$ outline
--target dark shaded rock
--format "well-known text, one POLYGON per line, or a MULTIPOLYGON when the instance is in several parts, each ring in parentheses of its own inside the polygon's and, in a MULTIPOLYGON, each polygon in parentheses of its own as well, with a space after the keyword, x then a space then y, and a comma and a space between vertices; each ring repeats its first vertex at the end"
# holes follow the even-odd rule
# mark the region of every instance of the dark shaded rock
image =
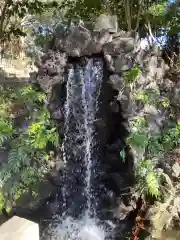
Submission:
POLYGON ((115 210, 114 213, 114 218, 116 218, 120 220, 124 220, 129 214, 131 212, 134 210, 133 206, 129 205, 125 205, 122 201, 120 198, 118 206, 115 210))
POLYGON ((110 105, 111 111, 115 113, 119 112, 120 108, 119 110, 119 104, 116 102, 114 101, 110 103, 110 105))
POLYGON ((9 150, 5 148, 2 148, 1 146, 0 151, 0 166, 1 166, 6 163, 8 162, 8 154, 9 150))
POLYGON ((100 31, 105 29, 106 30, 107 30, 111 33, 116 33, 118 28, 117 17, 116 15, 112 15, 114 16, 103 14, 105 15, 101 15, 96 21, 96 22, 95 26, 94 31, 100 32, 100 31))
POLYGON ((111 74, 109 81, 112 85, 113 89, 117 89, 119 92, 123 86, 123 79, 124 81, 123 77, 117 74, 113 74, 112 76, 111 74))
POLYGON ((33 187, 32 191, 38 193, 38 198, 37 198, 30 193, 29 192, 25 193, 16 201, 16 206, 15 204, 14 208, 25 208, 30 210, 28 211, 33 211, 33 209, 35 209, 40 206, 39 205, 40 201, 44 201, 49 197, 51 193, 55 191, 55 187, 48 181, 44 181, 33 187))
POLYGON ((129 110, 130 112, 129 107, 131 99, 130 101, 130 95, 131 91, 130 87, 126 87, 124 88, 122 94, 120 91, 119 94, 118 99, 121 103, 121 105, 123 113, 128 113, 126 112, 130 113, 129 110))
POLYGON ((64 117, 63 112, 60 106, 56 105, 51 105, 50 107, 50 111, 53 119, 56 120, 62 120, 64 117))
POLYGON ((112 152, 117 151, 118 151, 123 148, 124 144, 122 140, 121 139, 117 139, 117 141, 116 141, 112 144, 108 146, 107 147, 108 151, 111 151, 109 152, 113 151, 112 152))
POLYGON ((95 125, 99 128, 103 128, 107 126, 107 124, 105 120, 101 118, 102 119, 96 119, 94 122, 95 125))

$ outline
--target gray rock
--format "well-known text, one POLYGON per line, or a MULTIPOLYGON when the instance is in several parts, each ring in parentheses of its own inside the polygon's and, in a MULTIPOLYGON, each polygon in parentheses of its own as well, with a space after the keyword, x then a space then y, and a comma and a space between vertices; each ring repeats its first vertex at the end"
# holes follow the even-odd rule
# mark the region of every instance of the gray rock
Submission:
POLYGON ((122 55, 120 55, 116 57, 114 61, 114 67, 116 72, 126 71, 131 69, 133 67, 133 63, 132 59, 128 56, 122 55))
POLYGON ((115 55, 113 56, 115 56, 120 54, 132 52, 134 50, 135 40, 132 38, 126 38, 116 37, 118 38, 114 38, 111 42, 109 42, 103 46, 103 50, 105 54, 115 55))
POLYGON ((113 16, 104 14, 102 15, 97 19, 94 30, 95 31, 99 32, 104 29, 108 30, 111 33, 116 33, 118 28, 117 17, 116 15, 111 15, 113 16))
POLYGON ((180 87, 178 88, 176 88, 174 94, 173 100, 177 102, 177 106, 178 105, 180 104, 180 87))
POLYGON ((115 209, 114 213, 114 217, 119 219, 120 220, 124 220, 129 214, 131 212, 134 210, 133 206, 130 205, 126 206, 122 201, 116 209, 115 209))
POLYGON ((113 89, 120 90, 123 86, 123 77, 121 77, 117 74, 113 74, 112 76, 111 74, 109 81, 112 85, 113 89))
POLYGON ((63 118, 63 112, 60 106, 53 106, 55 107, 51 110, 52 118, 55 120, 62 120, 63 118))
POLYGON ((145 114, 158 115, 159 113, 158 109, 154 106, 152 105, 146 104, 144 107, 144 112, 145 114))
POLYGON ((79 27, 74 27, 73 29, 66 39, 64 47, 65 52, 69 55, 67 56, 78 57, 82 56, 82 55, 84 51, 88 45, 91 39, 91 35, 90 31, 85 28, 82 26, 77 26, 79 27))
POLYGON ((149 126, 149 129, 151 133, 159 133, 160 130, 163 125, 165 120, 165 116, 162 116, 164 115, 160 112, 161 111, 157 109, 153 106, 151 105, 147 105, 147 103, 144 107, 144 113, 149 126))
POLYGON ((51 91, 53 86, 58 83, 62 82, 64 78, 63 79, 64 68, 66 64, 67 60, 67 56, 66 53, 55 52, 53 51, 49 51, 48 54, 48 58, 45 62, 41 64, 39 70, 38 68, 38 73, 37 80, 36 80, 40 85, 40 86, 45 93, 50 93, 51 91))
POLYGON ((100 33, 96 33, 92 34, 94 35, 91 40, 88 44, 86 48, 83 52, 83 54, 88 55, 97 54, 95 53, 100 53, 102 51, 103 45, 111 41, 112 39, 111 34, 107 31, 102 30, 100 33))
POLYGON ((107 67, 110 71, 115 72, 114 64, 114 60, 112 56, 108 54, 105 54, 104 57, 106 61, 107 67))
POLYGON ((35 71, 31 72, 29 74, 29 82, 32 83, 36 83, 37 76, 37 72, 35 71))
POLYGON ((130 109, 130 112, 129 111, 130 101, 131 103, 130 98, 130 91, 131 93, 130 87, 126 87, 122 90, 124 91, 120 91, 117 99, 121 102, 121 105, 123 112, 127 114, 128 113, 130 113, 131 111, 130 109))

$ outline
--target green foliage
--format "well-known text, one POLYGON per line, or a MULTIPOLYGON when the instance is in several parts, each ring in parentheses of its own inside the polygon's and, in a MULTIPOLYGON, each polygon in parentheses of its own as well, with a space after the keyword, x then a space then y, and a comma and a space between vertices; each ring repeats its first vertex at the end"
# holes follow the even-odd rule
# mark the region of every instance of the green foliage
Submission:
POLYGON ((159 158, 164 156, 167 152, 177 146, 180 142, 180 126, 175 124, 175 125, 172 124, 163 129, 157 134, 151 134, 148 130, 148 124, 143 117, 139 117, 130 122, 131 133, 128 139, 127 138, 127 143, 131 145, 132 148, 136 151, 137 157, 141 156, 145 159, 150 159, 148 160, 144 160, 138 159, 137 166, 137 173, 139 186, 142 192, 146 195, 147 193, 153 196, 158 197, 160 194, 160 173, 156 170, 155 166, 159 158))
MULTIPOLYGON (((8 140, 8 145, 10 149, 7 163, 4 163, 0 171, 0 176, 1 188, 0 195, 4 196, 5 192, 9 194, 4 198, 2 197, 1 205, 5 206, 8 204, 12 205, 24 192, 29 192, 33 186, 43 179, 44 176, 49 170, 48 160, 52 158, 52 151, 51 146, 59 147, 59 137, 54 124, 51 119, 50 114, 46 106, 44 106, 43 101, 47 98, 43 93, 38 92, 29 85, 27 85, 13 90, 15 94, 12 98, 7 94, 5 99, 12 99, 13 104, 19 102, 26 106, 30 110, 28 116, 24 119, 25 123, 20 127, 15 126, 8 112, 6 116, 0 116, 0 135, 1 145, 6 145, 6 140, 8 140)), ((13 92, 9 92, 11 96, 13 92)))
POLYGON ((154 159, 154 158, 156 159, 162 156, 165 152, 164 147, 160 140, 161 138, 162 137, 158 134, 159 135, 150 136, 148 139, 148 143, 146 147, 146 156, 149 158, 154 159))
POLYGON ((6 0, 1 2, 2 6, 1 4, 2 10, 2 15, 0 23, 0 38, 7 39, 9 39, 13 35, 14 37, 25 36, 25 33, 23 27, 22 21, 29 18, 27 17, 32 15, 36 14, 40 14, 44 12, 46 10, 53 7, 57 7, 57 3, 55 1, 51 1, 50 3, 37 0, 35 1, 19 1, 21 0, 16 1, 12 0, 13 1, 6 0))
POLYGON ((72 0, 65 1, 65 0, 60 4, 60 8, 65 10, 65 17, 69 19, 75 21, 79 21, 77 20, 81 19, 88 22, 91 21, 93 22, 100 14, 108 13, 113 15, 117 15, 120 29, 127 30, 130 24, 131 29, 128 30, 137 30, 138 26, 140 29, 146 22, 146 16, 148 12, 149 7, 153 4, 159 4, 162 2, 168 2, 161 0, 157 1, 151 0, 153 1, 146 1, 146 0, 139 2, 138 0, 130 1, 129 0, 125 1, 110 0, 106 1, 96 0, 98 1, 84 0, 70 1, 72 0))
POLYGON ((144 151, 146 146, 148 142, 148 136, 147 132, 145 128, 146 124, 146 122, 144 118, 139 117, 130 122, 131 126, 131 133, 127 140, 127 143, 132 146, 132 147, 136 149, 136 151, 144 151))
POLYGON ((165 1, 161 3, 156 4, 158 3, 155 3, 151 6, 149 8, 149 12, 152 16, 156 17, 160 16, 164 16, 166 13, 166 1, 165 1))
POLYGON ((177 146, 180 142, 180 125, 178 124, 173 127, 167 128, 163 130, 162 135, 160 139, 160 140, 164 147, 164 149, 168 150, 172 148, 173 146, 177 146))
POLYGON ((155 90, 150 88, 148 89, 147 89, 139 91, 136 92, 133 97, 134 97, 134 101, 135 100, 141 101, 144 104, 155 105, 155 106, 157 105, 160 94, 155 90))
POLYGON ((1 188, 0 190, 0 209, 2 209, 4 207, 5 197, 3 193, 1 192, 1 188))
POLYGON ((137 174, 139 179, 139 186, 141 191, 146 194, 149 194, 157 198, 160 194, 160 175, 156 169, 155 169, 151 160, 142 160, 138 168, 137 174))
POLYGON ((164 108, 169 107, 170 103, 169 99, 168 98, 164 98, 160 103, 164 108))
POLYGON ((32 124, 31 124, 28 129, 28 140, 31 146, 36 149, 45 149, 48 143, 49 142, 53 143, 56 146, 58 146, 58 136, 56 132, 56 128, 47 129, 47 128, 44 124, 44 122, 37 122, 32 124))
MULTIPOLYGON (((162 174, 166 183, 164 190, 164 196, 163 201, 157 201, 153 207, 152 205, 152 214, 153 212, 152 221, 152 235, 154 239, 160 238, 162 234, 163 230, 166 231, 169 229, 172 230, 172 227, 176 221, 179 221, 180 201, 179 192, 180 194, 180 185, 178 181, 174 183, 173 182, 167 174, 164 173, 162 174)), ((177 177, 179 177, 179 171, 178 174, 174 172, 177 177)), ((178 163, 174 163, 177 164, 179 168, 180 167, 178 163)), ((176 228, 175 231, 176 233, 176 228)))
POLYGON ((131 68, 131 70, 127 71, 125 74, 125 79, 127 84, 128 84, 132 83, 136 81, 139 76, 140 78, 140 76, 142 73, 138 66, 133 66, 135 67, 131 68))
POLYGON ((12 123, 7 121, 7 120, 2 119, 2 121, 0 118, 0 146, 2 146, 5 140, 7 140, 11 138, 13 133, 13 130, 12 123))

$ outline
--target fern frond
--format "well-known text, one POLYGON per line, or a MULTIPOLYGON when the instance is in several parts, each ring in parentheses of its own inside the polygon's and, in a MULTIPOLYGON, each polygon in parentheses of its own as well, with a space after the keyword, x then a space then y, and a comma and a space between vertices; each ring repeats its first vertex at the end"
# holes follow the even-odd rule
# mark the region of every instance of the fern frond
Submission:
POLYGON ((148 191, 149 194, 156 197, 157 198, 159 196, 160 192, 159 193, 160 187, 158 174, 157 176, 156 172, 148 172, 146 178, 146 180, 148 191))
POLYGON ((10 171, 13 172, 18 172, 22 167, 24 164, 28 164, 29 160, 28 151, 30 150, 25 146, 17 146, 17 148, 13 148, 9 153, 8 160, 8 166, 10 171))
POLYGON ((4 142, 5 141, 11 138, 13 134, 13 128, 12 123, 6 120, 2 119, 0 119, 0 145, 1 147, 4 142))

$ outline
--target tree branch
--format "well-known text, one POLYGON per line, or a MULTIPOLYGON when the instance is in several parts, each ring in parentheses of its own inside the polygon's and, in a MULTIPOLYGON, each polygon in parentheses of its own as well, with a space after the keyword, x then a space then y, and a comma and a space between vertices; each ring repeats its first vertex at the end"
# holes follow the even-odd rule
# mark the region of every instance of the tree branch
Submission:
POLYGON ((0 20, 0 40, 2 38, 4 34, 3 33, 3 25, 5 20, 6 12, 9 2, 9 0, 6 0, 2 9, 0 20))
POLYGON ((128 27, 128 31, 132 31, 131 25, 131 21, 130 6, 130 1, 128 0, 124 0, 124 3, 125 15, 128 27))
POLYGON ((136 26, 134 30, 136 32, 139 26, 140 18, 140 17, 142 10, 143 0, 140 0, 139 3, 139 8, 137 17, 136 26))

